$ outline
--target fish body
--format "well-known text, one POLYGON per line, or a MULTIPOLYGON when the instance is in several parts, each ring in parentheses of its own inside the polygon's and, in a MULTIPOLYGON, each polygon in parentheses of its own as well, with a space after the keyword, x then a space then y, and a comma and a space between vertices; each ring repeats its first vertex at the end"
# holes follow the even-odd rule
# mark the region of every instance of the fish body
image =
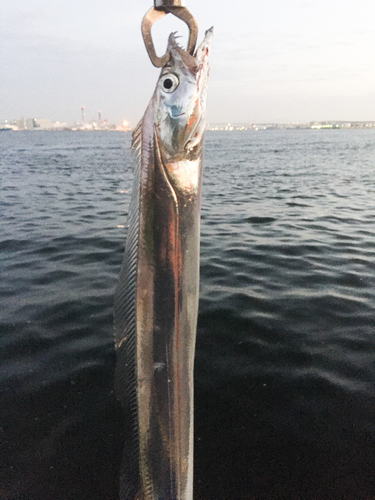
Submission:
POLYGON ((173 33, 168 41, 169 61, 162 69, 152 98, 142 120, 133 133, 134 186, 129 211, 129 225, 124 258, 115 297, 115 336, 117 352, 116 381, 116 392, 131 422, 125 438, 125 446, 120 477, 120 500, 191 500, 193 496, 193 374, 199 289, 199 249, 203 142, 208 64, 212 34, 211 28, 193 56, 178 46, 173 33))

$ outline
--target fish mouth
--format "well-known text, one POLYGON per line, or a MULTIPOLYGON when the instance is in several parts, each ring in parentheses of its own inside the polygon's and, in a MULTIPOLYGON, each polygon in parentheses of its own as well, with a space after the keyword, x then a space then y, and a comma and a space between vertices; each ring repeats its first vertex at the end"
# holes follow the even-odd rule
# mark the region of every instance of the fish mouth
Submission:
POLYGON ((186 114, 186 110, 184 105, 180 105, 182 104, 180 103, 176 104, 172 104, 168 106, 168 113, 172 119, 178 118, 186 114))
POLYGON ((183 112, 176 114, 172 111, 168 114, 170 114, 171 118, 178 118, 186 114, 186 112, 183 112))

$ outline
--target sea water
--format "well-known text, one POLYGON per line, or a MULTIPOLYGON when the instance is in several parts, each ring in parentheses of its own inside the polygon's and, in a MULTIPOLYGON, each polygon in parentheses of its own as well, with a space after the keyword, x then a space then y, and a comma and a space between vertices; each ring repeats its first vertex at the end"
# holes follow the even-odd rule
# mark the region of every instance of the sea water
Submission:
MULTIPOLYGON (((201 287, 195 371, 195 500, 306 499, 375 499, 375 130, 267 130, 206 132, 201 235, 201 287)), ((127 424, 113 393, 114 352, 113 337, 113 298, 126 238, 126 218, 132 185, 130 133, 104 132, 7 132, 0 135, 0 500, 116 500, 119 467, 124 443, 122 430, 127 424)))

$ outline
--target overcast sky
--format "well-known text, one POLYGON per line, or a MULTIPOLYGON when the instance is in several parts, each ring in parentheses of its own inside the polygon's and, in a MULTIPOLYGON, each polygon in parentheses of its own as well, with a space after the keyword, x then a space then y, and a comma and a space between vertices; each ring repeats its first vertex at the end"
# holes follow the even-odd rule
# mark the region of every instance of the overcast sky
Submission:
MULTIPOLYGON (((375 120, 375 0, 186 0, 186 5, 198 21, 201 40, 205 30, 214 25, 215 35, 212 50, 208 102, 208 121, 212 123, 225 122, 304 122, 315 120, 375 120)), ((0 122, 21 117, 47 118, 69 122, 80 121, 80 107, 85 104, 87 121, 97 117, 98 109, 112 124, 127 119, 133 127, 142 116, 153 91, 159 71, 152 66, 144 47, 140 27, 142 17, 152 5, 152 0, 0 0, 0 122)), ((169 15, 154 26, 155 44, 160 54, 164 52, 169 32, 176 30, 186 35, 187 31, 183 23, 169 15)))

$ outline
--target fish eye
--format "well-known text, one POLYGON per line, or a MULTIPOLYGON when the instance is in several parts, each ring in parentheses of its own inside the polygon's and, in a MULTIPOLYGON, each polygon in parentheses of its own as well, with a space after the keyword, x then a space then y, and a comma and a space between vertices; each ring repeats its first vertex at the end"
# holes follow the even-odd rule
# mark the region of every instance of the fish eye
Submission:
POLYGON ((173 92, 178 86, 179 84, 179 80, 177 76, 171 73, 169 74, 162 76, 161 85, 163 91, 169 93, 173 92))

